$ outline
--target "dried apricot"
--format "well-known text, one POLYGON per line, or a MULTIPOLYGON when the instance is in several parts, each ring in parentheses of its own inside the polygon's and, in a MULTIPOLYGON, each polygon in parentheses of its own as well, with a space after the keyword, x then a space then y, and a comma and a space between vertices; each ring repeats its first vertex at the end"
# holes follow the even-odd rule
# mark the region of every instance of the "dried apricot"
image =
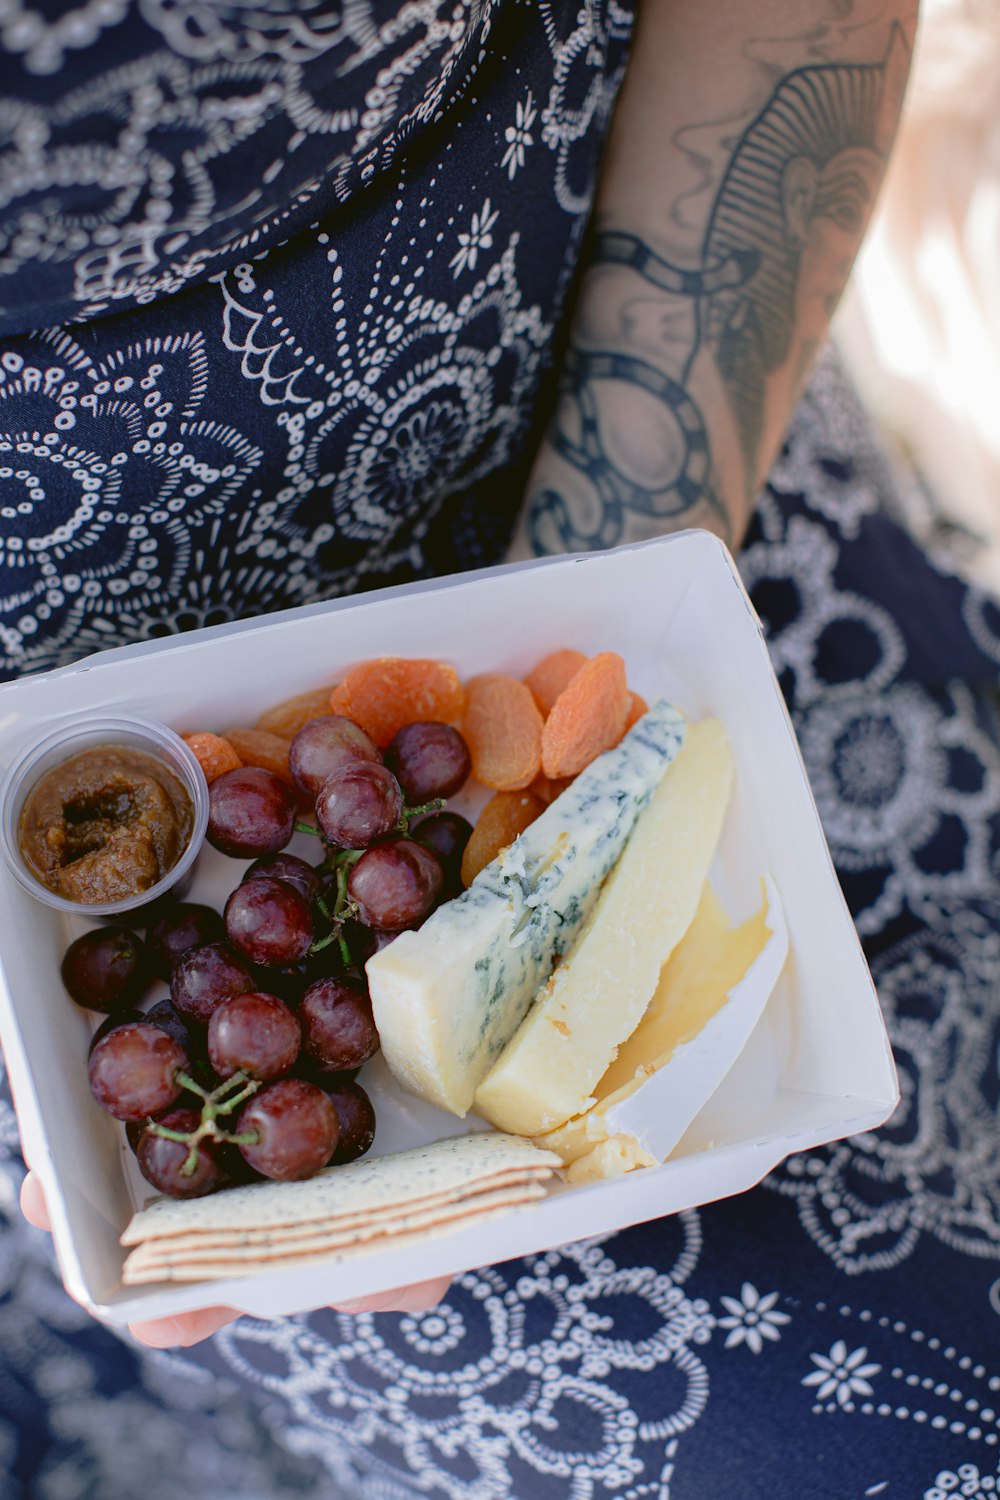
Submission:
POLYGON ((466 886, 470 885, 475 876, 537 818, 544 810, 544 803, 529 791, 500 791, 486 804, 464 850, 461 866, 461 877, 466 886))
POLYGON ((547 777, 544 773, 540 773, 531 783, 528 789, 544 803, 549 806, 573 781, 573 777, 554 779, 547 777))
POLYGON ((626 681, 624 662, 616 652, 604 652, 594 657, 576 674, 555 703, 545 723, 542 750, 542 763, 545 774, 553 778, 575 775, 600 754, 618 744, 623 734, 631 705, 631 697, 626 681))
POLYGON ((636 722, 648 711, 648 703, 638 694, 633 691, 630 695, 630 706, 625 725, 625 732, 631 729, 636 722))
POLYGON ((541 751, 544 722, 531 693, 524 683, 513 677, 497 673, 477 676, 467 684, 463 733, 471 753, 473 776, 483 784, 496 790, 511 791, 528 787, 541 768, 541 751))
POLYGON ((285 700, 269 709, 258 718, 256 728, 279 736, 290 741, 307 722, 328 714, 331 688, 328 686, 306 692, 285 700))
POLYGON ((413 722, 439 722, 454 724, 461 719, 465 695, 460 679, 452 667, 440 661, 423 659, 380 658, 362 664, 351 670, 330 695, 326 711, 346 716, 363 728, 381 749, 387 746, 399 729, 413 722))
POLYGON ((523 680, 531 692, 543 717, 548 715, 557 699, 575 675, 587 663, 587 658, 583 653, 573 649, 567 648, 552 652, 536 665, 523 680))
POLYGON ((265 769, 276 775, 289 786, 294 786, 289 767, 290 742, 275 734, 258 729, 239 728, 227 731, 227 736, 245 766, 265 769))
POLYGON ((220 776, 232 770, 240 769, 243 763, 234 747, 228 739, 208 731, 186 734, 181 736, 197 758, 209 785, 220 776))

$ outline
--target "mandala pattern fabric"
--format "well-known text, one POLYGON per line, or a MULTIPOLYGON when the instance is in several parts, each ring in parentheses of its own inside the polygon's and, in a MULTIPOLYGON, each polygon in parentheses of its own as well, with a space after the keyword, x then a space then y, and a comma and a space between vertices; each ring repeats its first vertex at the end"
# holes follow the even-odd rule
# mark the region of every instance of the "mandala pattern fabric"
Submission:
POLYGON ((0 1329, 0 1489, 18 1500, 132 1495, 113 1486, 123 1415, 146 1500, 157 1500, 158 1457, 174 1439, 234 1477, 246 1462, 247 1495, 321 1494, 339 1500, 688 1500, 829 1500, 829 1496, 991 1500, 1000 1490, 1000 1153, 996 1152, 1000 1049, 1000 720, 996 690, 1000 608, 928 561, 892 517, 893 481, 834 365, 823 363, 762 499, 741 561, 797 728, 843 884, 868 953, 900 1069, 902 1104, 883 1129, 789 1159, 754 1191, 677 1217, 461 1276, 443 1306, 423 1314, 349 1317, 326 1312, 271 1323, 243 1319, 197 1351, 139 1358, 83 1319, 54 1286, 39 1235, 13 1227, 16 1138, 9 1109, 0 1117, 7 1194, 0 1329), (233 1389, 273 1435, 246 1440, 233 1389), (211 1459, 213 1431, 226 1447, 211 1459))
POLYGON ((15 226, 0 253, 0 407, 0 676, 53 666, 101 647, 500 559, 517 509, 553 344, 578 258, 608 120, 624 68, 632 11, 618 0, 443 0, 227 3, 223 0, 144 0, 115 23, 111 0, 91 0, 73 32, 14 0, 0 23, 0 224, 15 226), (355 124, 334 129, 323 90, 359 103, 355 124), (64 178, 78 184, 80 228, 66 186, 56 194, 59 215, 39 211, 64 178), (102 206, 92 184, 112 182, 110 161, 124 183, 102 206), (52 106, 29 105, 51 69, 52 106), (59 63, 73 46, 72 78, 93 73, 69 89, 59 63), (26 70, 19 94, 8 82, 14 51, 26 70), (148 52, 150 27, 164 45, 148 52))
MULTIPOLYGON (((75 7, 7 0, 0 15, 0 332, 21 332, 150 303, 272 248, 397 169, 413 142, 463 102, 482 109, 476 90, 492 88, 507 45, 519 42, 526 17, 511 0, 202 0, 87 0, 75 7)), ((601 94, 577 72, 576 56, 585 50, 592 83, 604 65, 601 18, 542 0, 531 23, 543 23, 558 59, 557 100, 530 91, 531 79, 511 102, 506 168, 522 167, 536 117, 552 148, 569 150, 600 112, 601 94), (577 38, 559 34, 566 19, 577 38)))

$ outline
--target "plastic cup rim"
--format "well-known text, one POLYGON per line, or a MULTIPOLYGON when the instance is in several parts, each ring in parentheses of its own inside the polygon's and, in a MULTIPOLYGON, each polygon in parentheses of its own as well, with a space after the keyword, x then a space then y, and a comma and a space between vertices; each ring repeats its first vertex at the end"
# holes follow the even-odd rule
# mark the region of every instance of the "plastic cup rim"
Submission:
MULTIPOLYGON (((67 914, 97 918, 125 914, 158 900, 184 878, 201 849, 207 827, 209 811, 208 789, 198 760, 180 735, 163 723, 138 714, 119 713, 100 715, 83 721, 77 718, 51 729, 25 747, 9 767, 0 782, 0 852, 8 869, 25 892, 56 910, 67 914), (148 740, 147 751, 162 760, 165 741, 187 771, 186 787, 192 798, 194 816, 191 833, 186 848, 174 866, 155 885, 137 895, 112 902, 88 903, 72 901, 50 890, 27 867, 17 846, 17 827, 25 798, 20 794, 32 767, 63 742, 67 746, 66 759, 73 753, 72 741, 86 737, 92 744, 94 734, 126 731, 148 740)), ((177 774, 177 766, 167 766, 177 774)))

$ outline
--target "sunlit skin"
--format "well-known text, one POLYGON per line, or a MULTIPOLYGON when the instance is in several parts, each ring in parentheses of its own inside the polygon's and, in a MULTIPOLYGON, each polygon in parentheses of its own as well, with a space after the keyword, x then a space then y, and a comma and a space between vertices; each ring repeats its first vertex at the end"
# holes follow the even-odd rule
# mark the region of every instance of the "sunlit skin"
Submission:
POLYGON ((768 376, 765 431, 781 426, 799 391, 848 279, 861 235, 873 207, 885 162, 876 150, 854 147, 838 152, 819 170, 805 158, 794 158, 786 167, 781 188, 788 241, 798 252, 792 323, 795 334, 787 359, 768 376))

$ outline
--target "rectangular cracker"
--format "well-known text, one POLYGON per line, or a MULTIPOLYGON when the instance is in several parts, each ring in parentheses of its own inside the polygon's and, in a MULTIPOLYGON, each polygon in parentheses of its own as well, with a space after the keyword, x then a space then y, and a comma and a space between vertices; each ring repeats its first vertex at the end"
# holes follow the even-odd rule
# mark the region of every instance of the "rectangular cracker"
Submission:
POLYGON ((196 1241, 148 1241, 131 1252, 127 1265, 141 1267, 256 1262, 278 1263, 287 1258, 313 1252, 319 1253, 413 1231, 438 1224, 472 1217, 492 1209, 512 1209, 546 1196, 541 1184, 532 1183, 479 1193, 456 1203, 440 1203, 401 1214, 393 1218, 349 1229, 332 1228, 327 1234, 309 1234, 271 1246, 237 1245, 207 1247, 196 1241))
MULTIPOLYGON (((312 1238, 328 1238, 333 1232, 350 1232, 359 1228, 377 1228, 396 1219, 401 1211, 399 1206, 390 1204, 376 1211, 338 1214, 325 1219, 261 1229, 252 1226, 239 1230, 210 1231, 179 1235, 164 1236, 154 1235, 141 1243, 145 1246, 162 1246, 165 1253, 171 1253, 176 1246, 180 1254, 185 1249, 224 1249, 248 1246, 264 1248, 279 1247, 289 1241, 312 1238)), ((476 1181, 470 1187, 470 1193, 457 1198, 454 1192, 429 1194, 403 1206, 406 1211, 426 1210, 471 1201, 471 1195, 543 1183, 552 1176, 552 1168, 545 1166, 529 1170, 509 1171, 476 1181)))
POLYGON ((510 1211, 506 1208, 495 1208, 410 1232, 397 1234, 385 1234, 364 1243, 329 1251, 319 1251, 273 1260, 255 1260, 242 1263, 222 1262, 208 1267, 181 1265, 166 1268, 153 1267, 130 1276, 122 1274, 126 1284, 140 1284, 154 1282, 183 1282, 237 1279, 276 1269, 295 1269, 321 1263, 331 1265, 392 1249, 408 1248, 474 1225, 479 1226, 510 1211))
POLYGON ((307 1181, 254 1183, 195 1200, 157 1199, 135 1214, 120 1239, 123 1246, 134 1246, 147 1239, 199 1233, 273 1228, 382 1211, 388 1206, 400 1208, 433 1194, 461 1196, 476 1181, 482 1182, 502 1172, 545 1167, 558 1169, 561 1159, 526 1140, 500 1132, 477 1132, 464 1136, 452 1137, 398 1153, 327 1169, 307 1181))

